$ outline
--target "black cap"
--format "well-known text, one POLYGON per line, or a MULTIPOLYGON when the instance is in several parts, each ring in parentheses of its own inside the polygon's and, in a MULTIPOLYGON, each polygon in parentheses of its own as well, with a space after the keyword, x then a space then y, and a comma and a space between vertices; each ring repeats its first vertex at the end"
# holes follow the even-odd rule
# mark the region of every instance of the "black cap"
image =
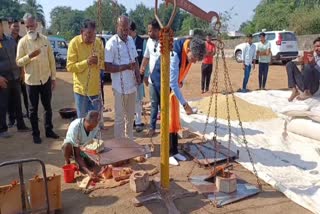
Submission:
POLYGON ((264 37, 267 35, 263 32, 262 31, 259 35, 259 37, 263 36, 264 37))

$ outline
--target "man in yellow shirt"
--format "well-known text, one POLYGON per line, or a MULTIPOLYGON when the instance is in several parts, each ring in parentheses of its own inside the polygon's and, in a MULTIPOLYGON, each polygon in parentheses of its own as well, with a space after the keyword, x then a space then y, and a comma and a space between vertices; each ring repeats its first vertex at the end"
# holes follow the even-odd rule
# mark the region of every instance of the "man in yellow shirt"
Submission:
POLYGON ((74 82, 73 87, 76 106, 77 110, 77 114, 78 118, 84 118, 88 111, 93 110, 100 111, 102 107, 102 103, 100 89, 100 70, 104 70, 104 50, 103 45, 100 39, 96 37, 96 25, 94 21, 89 20, 85 20, 83 26, 81 30, 81 34, 75 37, 70 41, 68 49, 67 62, 67 70, 73 73, 73 80, 74 82))
POLYGON ((34 143, 39 144, 41 143, 40 133, 38 125, 38 112, 39 94, 45 111, 45 125, 46 137, 56 139, 60 137, 54 131, 53 133, 51 100, 52 96, 52 91, 55 87, 56 83, 56 66, 52 48, 48 38, 36 31, 37 27, 36 19, 33 15, 26 13, 23 18, 28 33, 20 40, 18 45, 16 62, 19 67, 24 67, 25 73, 25 82, 26 84, 30 102, 30 119, 33 131, 32 134, 34 143))

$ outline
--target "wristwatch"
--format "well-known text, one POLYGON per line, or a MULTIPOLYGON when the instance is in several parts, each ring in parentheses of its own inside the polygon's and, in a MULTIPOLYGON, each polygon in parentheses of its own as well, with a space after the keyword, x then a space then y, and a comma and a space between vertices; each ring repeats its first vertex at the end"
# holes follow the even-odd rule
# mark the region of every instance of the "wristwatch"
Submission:
POLYGON ((184 109, 187 107, 188 103, 186 102, 183 106, 184 109))

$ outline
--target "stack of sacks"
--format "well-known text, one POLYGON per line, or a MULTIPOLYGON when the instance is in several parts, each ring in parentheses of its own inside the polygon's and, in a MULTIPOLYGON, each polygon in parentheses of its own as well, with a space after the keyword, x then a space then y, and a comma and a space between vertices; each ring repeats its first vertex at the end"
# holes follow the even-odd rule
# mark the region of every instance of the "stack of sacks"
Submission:
POLYGON ((320 141, 320 131, 319 133, 320 127, 320 123, 318 122, 316 122, 310 119, 305 119, 297 118, 299 119, 294 119, 290 121, 287 127, 287 130, 290 132, 312 139, 320 141))
POLYGON ((288 131, 302 136, 320 141, 320 132, 317 130, 320 130, 320 101, 316 99, 312 99, 308 104, 307 106, 306 102, 299 102, 301 103, 296 102, 292 105, 293 104, 289 105, 284 109, 282 109, 282 113, 287 116, 291 117, 291 119, 286 126, 286 130, 288 131))

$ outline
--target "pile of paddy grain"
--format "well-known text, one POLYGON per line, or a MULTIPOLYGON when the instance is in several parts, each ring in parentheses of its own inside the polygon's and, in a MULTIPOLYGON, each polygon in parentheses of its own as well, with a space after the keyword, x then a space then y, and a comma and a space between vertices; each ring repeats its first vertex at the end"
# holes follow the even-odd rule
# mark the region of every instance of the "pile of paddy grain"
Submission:
MULTIPOLYGON (((236 103, 238 107, 241 121, 244 122, 250 122, 262 120, 268 120, 273 119, 278 117, 271 109, 249 103, 239 97, 235 96, 236 103)), ((226 96, 219 94, 217 100, 217 116, 218 118, 227 120, 227 113, 226 96)), ((210 101, 210 97, 206 97, 200 100, 192 102, 191 107, 197 107, 199 112, 207 116, 210 101)), ((233 121, 238 121, 234 103, 231 95, 228 95, 229 101, 230 119, 233 121)), ((214 96, 210 113, 210 117, 215 117, 215 98, 214 96)))

